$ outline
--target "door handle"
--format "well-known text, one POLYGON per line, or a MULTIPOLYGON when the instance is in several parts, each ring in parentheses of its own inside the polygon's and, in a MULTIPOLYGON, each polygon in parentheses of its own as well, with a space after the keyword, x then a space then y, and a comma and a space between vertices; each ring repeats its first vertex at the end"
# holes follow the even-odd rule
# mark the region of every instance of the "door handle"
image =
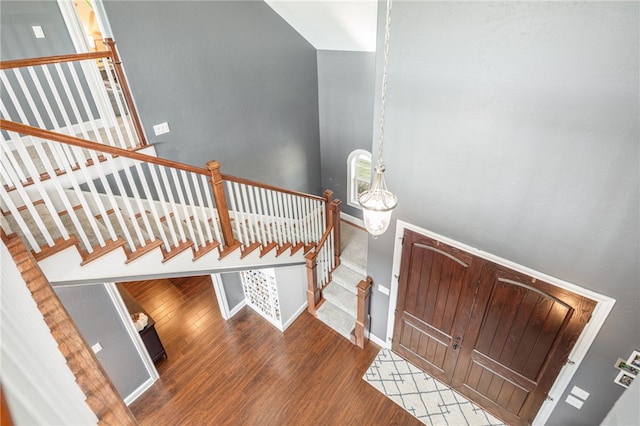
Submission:
POLYGON ((456 336, 454 339, 454 341, 452 347, 455 351, 456 348, 457 350, 460 345, 460 341, 461 337, 460 336, 456 336))

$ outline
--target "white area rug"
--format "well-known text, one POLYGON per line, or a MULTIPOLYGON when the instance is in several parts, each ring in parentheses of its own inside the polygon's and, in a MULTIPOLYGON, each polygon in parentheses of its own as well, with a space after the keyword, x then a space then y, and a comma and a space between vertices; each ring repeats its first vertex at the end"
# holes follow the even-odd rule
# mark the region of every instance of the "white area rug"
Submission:
POLYGON ((465 425, 474 426, 505 426, 502 422, 467 399, 431 377, 388 349, 381 349, 375 360, 362 378, 425 424, 431 426, 438 426, 442 425, 455 426, 465 425))

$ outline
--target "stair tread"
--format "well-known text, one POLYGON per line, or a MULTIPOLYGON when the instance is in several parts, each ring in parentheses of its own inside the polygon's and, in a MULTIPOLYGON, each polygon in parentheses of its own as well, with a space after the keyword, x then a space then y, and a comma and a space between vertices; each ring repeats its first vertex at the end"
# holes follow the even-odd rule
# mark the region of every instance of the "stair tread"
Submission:
POLYGON ((334 282, 331 282, 324 288, 322 293, 324 298, 350 315, 355 318, 357 314, 357 296, 334 282))
MULTIPOLYGON (((129 217, 127 217, 122 211, 123 220, 124 218, 125 225, 131 237, 134 247, 131 247, 128 241, 125 246, 128 251, 131 252, 135 251, 141 246, 141 242, 135 230, 133 223, 129 217)), ((109 219, 117 235, 124 237, 124 233, 122 225, 118 219, 115 211, 108 214, 109 219)), ((149 236, 145 230, 141 227, 141 235, 145 241, 149 240, 149 236)))
POLYGON ((353 270, 363 275, 366 275, 366 269, 368 253, 368 235, 366 231, 358 227, 343 221, 340 228, 341 234, 341 263, 353 270))
POLYGON ((332 274, 332 281, 339 285, 348 291, 357 296, 357 286, 360 281, 365 279, 367 277, 365 275, 359 272, 354 270, 347 266, 342 262, 334 271, 332 274))
POLYGON ((330 302, 326 300, 317 311, 317 318, 344 337, 350 340, 350 335, 355 325, 355 318, 330 302))

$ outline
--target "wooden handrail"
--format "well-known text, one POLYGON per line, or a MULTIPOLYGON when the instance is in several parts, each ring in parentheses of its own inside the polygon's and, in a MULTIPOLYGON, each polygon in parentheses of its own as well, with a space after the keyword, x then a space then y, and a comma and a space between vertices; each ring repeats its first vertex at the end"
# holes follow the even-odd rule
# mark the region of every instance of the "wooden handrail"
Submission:
POLYGON ((296 196, 307 198, 314 200, 321 201, 326 201, 323 197, 286 189, 254 181, 224 174, 221 174, 222 179, 227 181, 236 182, 242 184, 259 187, 268 190, 276 191, 296 196))
POLYGON ((19 59, 3 61, 0 62, 0 70, 8 69, 51 64, 97 59, 108 58, 113 57, 110 51, 100 51, 98 52, 94 52, 75 54, 71 54, 34 58, 19 59))
POLYGON ((144 133, 140 119, 138 115, 128 83, 115 45, 115 41, 111 38, 107 38, 103 41, 109 48, 112 58, 112 64, 120 85, 121 90, 128 107, 138 138, 142 146, 146 146, 147 142, 144 133))
POLYGON ((174 168, 208 176, 211 175, 207 169, 197 167, 140 153, 136 151, 132 151, 112 146, 89 141, 75 137, 10 121, 4 119, 0 119, 0 129, 54 141, 86 149, 98 151, 116 156, 124 157, 155 164, 162 166, 174 168))
MULTIPOLYGON (((94 142, 44 129, 10 121, 4 119, 0 119, 0 129, 66 144, 86 149, 98 151, 109 154, 178 169, 208 176, 210 176, 209 170, 157 157, 151 156, 137 152, 94 142)), ((324 198, 310 194, 290 190, 274 186, 229 175, 221 174, 222 179, 230 181, 307 198, 324 202, 324 198)))

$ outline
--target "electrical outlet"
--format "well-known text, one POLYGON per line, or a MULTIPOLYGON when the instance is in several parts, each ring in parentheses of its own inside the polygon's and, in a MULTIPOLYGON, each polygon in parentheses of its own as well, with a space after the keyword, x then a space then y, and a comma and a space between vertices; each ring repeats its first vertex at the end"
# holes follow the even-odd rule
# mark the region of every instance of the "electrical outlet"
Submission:
POLYGON ((585 402, 577 398, 572 395, 568 395, 566 399, 566 402, 571 405, 577 408, 577 409, 581 409, 581 408, 583 404, 585 402))
POLYGON ((43 31, 41 26, 37 25, 36 26, 32 26, 32 31, 33 29, 34 34, 37 39, 41 39, 45 38, 45 35, 43 31))
POLYGON ((154 132, 156 136, 171 132, 169 126, 167 122, 165 122, 153 126, 154 132))
POLYGON ((382 293, 389 296, 390 292, 389 288, 385 287, 381 285, 379 285, 378 288, 378 290, 382 293))
POLYGON ((103 349, 100 343, 98 342, 91 347, 93 351, 93 352, 97 354, 99 352, 103 349))

